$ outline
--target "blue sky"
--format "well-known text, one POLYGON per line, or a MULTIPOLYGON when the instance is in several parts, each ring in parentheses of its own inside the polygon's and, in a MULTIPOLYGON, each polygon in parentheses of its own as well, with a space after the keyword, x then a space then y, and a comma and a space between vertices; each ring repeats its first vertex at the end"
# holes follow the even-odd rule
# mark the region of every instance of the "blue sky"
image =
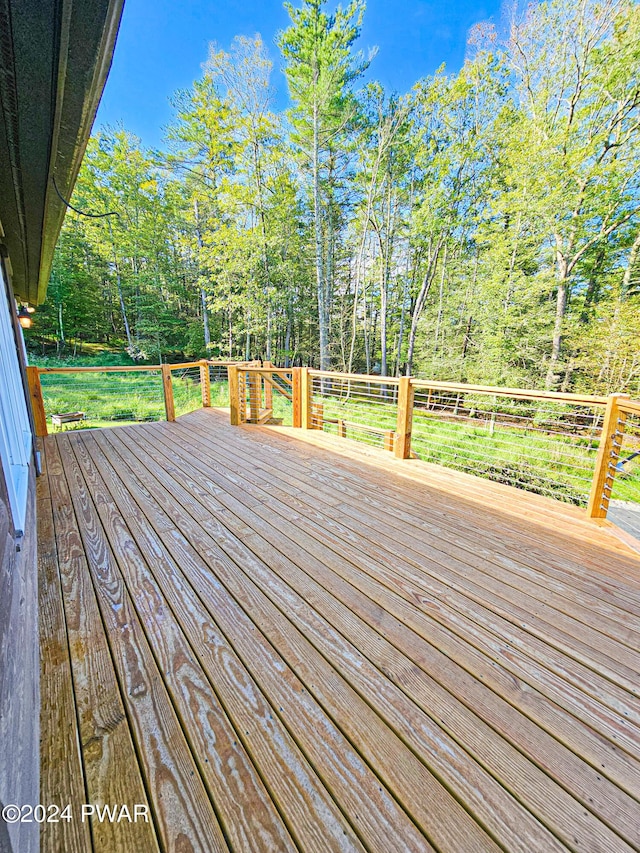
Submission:
MULTIPOLYGON (((274 63, 274 84, 277 95, 276 109, 287 106, 286 82, 280 68, 281 62, 275 42, 276 34, 288 25, 289 19, 280 0, 181 0, 127 0, 112 67, 95 126, 120 124, 140 137, 145 145, 158 148, 162 143, 163 129, 171 119, 170 95, 178 89, 187 87, 201 75, 201 64, 206 60, 209 42, 214 41, 222 48, 228 48, 234 36, 260 33, 274 63)), ((450 71, 458 70, 464 60, 467 32, 474 23, 491 18, 497 23, 500 16, 500 0, 368 0, 361 37, 355 47, 366 51, 375 45, 379 49, 368 73, 369 79, 378 79, 386 88, 406 92, 418 78, 431 73, 444 62, 450 71)), ((336 7, 330 0, 327 9, 336 7)))

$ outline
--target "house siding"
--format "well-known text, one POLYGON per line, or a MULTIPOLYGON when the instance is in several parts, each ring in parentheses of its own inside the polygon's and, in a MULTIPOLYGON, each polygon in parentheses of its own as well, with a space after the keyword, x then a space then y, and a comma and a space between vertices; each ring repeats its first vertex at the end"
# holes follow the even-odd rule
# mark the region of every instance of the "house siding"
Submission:
MULTIPOLYGON (((38 605, 36 536, 35 473, 32 458, 29 470, 24 536, 16 538, 4 471, 0 462, 0 649, 0 807, 9 804, 37 804, 39 800, 39 743, 40 725, 38 605)), ((7 825, 0 819, 0 853, 33 853, 39 849, 39 826, 36 822, 7 825)), ((13 296, 4 268, 0 277, 0 297, 11 300, 13 296)), ((24 377, 22 355, 13 339, 13 347, 20 372, 24 377)))

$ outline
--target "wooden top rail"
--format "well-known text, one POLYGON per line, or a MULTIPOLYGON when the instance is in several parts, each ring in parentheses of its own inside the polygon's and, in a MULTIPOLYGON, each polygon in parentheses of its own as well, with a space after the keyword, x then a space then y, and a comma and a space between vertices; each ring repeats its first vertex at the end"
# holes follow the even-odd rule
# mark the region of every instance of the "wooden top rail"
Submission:
POLYGON ((260 367, 251 367, 242 368, 244 371, 250 373, 255 373, 263 375, 267 374, 268 375, 273 374, 281 376, 291 376, 293 368, 282 368, 260 367))
POLYGON ((98 366, 58 367, 36 367, 39 374, 59 373, 94 372, 131 372, 160 371, 165 367, 171 371, 175 370, 200 367, 207 364, 211 366, 232 366, 243 367, 248 364, 253 369, 257 362, 212 361, 214 360, 201 359, 201 360, 182 363, 167 363, 159 365, 98 366))
POLYGON ((205 360, 174 364, 166 364, 167 368, 172 371, 174 370, 194 368, 198 368, 203 365, 209 363, 205 360))
POLYGON ((618 403, 619 410, 627 414, 638 416, 640 417, 640 401, 634 400, 620 400, 618 403))
POLYGON ((161 371, 163 365, 150 365, 146 366, 101 366, 67 367, 37 367, 38 374, 60 373, 93 372, 106 372, 161 371))
POLYGON ((576 405, 585 405, 605 407, 607 403, 607 397, 559 392, 497 387, 435 381, 411 379, 411 385, 416 389, 439 390, 453 391, 457 393, 476 393, 509 397, 520 399, 539 401, 550 401, 570 403, 576 405))
POLYGON ((242 362, 230 360, 224 360, 204 359, 209 365, 214 366, 227 366, 240 367, 244 365, 248 365, 252 366, 256 364, 256 361, 248 362, 242 361, 242 362))
POLYGON ((348 380, 348 381, 375 382, 388 385, 393 384, 397 385, 400 378, 376 375, 359 374, 317 370, 309 370, 309 375, 314 378, 317 377, 324 377, 348 380))

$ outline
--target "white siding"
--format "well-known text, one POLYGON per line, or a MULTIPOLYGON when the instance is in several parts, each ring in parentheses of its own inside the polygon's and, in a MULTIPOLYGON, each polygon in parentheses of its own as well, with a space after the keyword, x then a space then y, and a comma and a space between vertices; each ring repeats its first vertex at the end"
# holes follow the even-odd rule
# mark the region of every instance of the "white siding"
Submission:
POLYGON ((31 454, 32 436, 24 393, 12 324, 6 284, 0 264, 0 457, 7 487, 14 526, 17 531, 24 531, 29 473, 28 468, 31 454))

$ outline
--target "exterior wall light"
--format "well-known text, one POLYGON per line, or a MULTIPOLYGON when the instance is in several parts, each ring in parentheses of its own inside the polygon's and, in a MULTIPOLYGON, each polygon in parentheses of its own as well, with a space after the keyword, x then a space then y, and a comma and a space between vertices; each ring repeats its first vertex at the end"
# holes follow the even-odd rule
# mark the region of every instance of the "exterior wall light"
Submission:
POLYGON ((31 315, 36 309, 22 305, 18 312, 18 319, 20 324, 23 329, 27 329, 31 327, 32 323, 31 315))

